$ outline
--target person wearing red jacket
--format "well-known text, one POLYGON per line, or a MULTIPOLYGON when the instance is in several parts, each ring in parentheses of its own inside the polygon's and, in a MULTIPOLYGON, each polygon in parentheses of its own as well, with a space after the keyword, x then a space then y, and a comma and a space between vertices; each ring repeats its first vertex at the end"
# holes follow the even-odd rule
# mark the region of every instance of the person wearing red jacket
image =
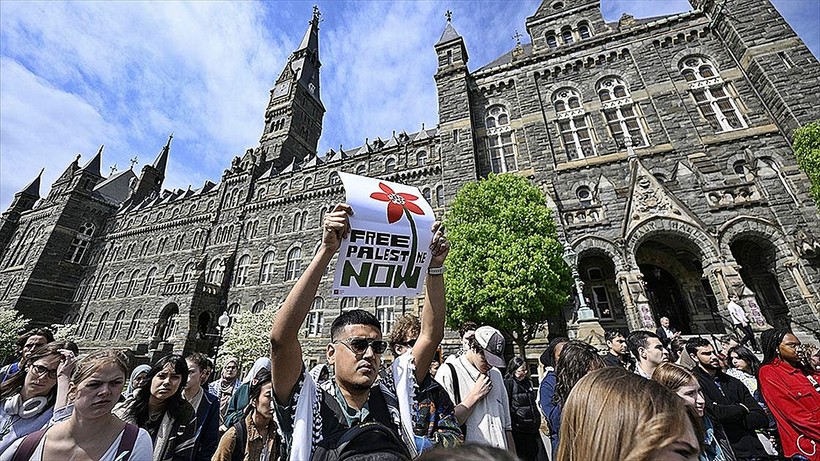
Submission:
POLYGON ((772 329, 764 332, 761 337, 764 355, 763 365, 760 369, 758 378, 763 396, 776 421, 784 454, 787 459, 798 461, 820 461, 820 372, 813 370, 806 359, 800 340, 787 329, 772 329))

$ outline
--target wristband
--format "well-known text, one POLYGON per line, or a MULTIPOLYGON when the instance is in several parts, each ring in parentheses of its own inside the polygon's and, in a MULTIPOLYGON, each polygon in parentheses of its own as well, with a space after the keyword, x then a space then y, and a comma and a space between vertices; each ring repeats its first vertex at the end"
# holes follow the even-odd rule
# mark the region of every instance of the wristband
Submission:
POLYGON ((427 274, 430 275, 442 275, 445 273, 445 269, 444 265, 439 267, 428 267, 427 274))

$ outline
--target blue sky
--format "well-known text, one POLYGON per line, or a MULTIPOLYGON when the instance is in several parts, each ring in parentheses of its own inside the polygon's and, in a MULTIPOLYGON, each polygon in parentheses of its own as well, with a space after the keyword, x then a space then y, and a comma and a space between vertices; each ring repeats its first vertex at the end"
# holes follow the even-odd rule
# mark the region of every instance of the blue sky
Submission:
MULTIPOLYGON (((136 157, 135 171, 152 161, 172 131, 174 136, 165 188, 199 187, 206 179, 217 182, 232 157, 257 144, 270 88, 305 31, 314 2, 321 8, 320 45, 322 99, 327 109, 319 149, 360 146, 366 138, 389 137, 393 130, 411 132, 438 122, 434 80, 435 58, 433 47, 445 25, 444 11, 453 10, 453 24, 465 40, 473 70, 491 61, 513 47, 516 29, 525 35, 524 20, 536 10, 541 0, 422 1, 164 2, 40 2, 0 0, 0 210, 5 210, 13 195, 45 168, 41 195, 79 152, 84 164, 104 143, 103 174, 115 163, 121 171, 136 157)), ((815 54, 820 57, 820 0, 774 0, 774 4, 815 54)), ((686 0, 601 0, 605 19, 615 22, 625 11, 639 18, 690 10, 686 0)))

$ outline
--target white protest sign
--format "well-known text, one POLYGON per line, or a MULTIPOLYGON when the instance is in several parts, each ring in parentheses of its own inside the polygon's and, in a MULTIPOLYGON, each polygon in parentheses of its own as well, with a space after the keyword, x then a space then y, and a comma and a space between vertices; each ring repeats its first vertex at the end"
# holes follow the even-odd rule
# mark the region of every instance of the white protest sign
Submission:
POLYGON ((433 210, 416 187, 340 172, 339 175, 345 188, 347 202, 355 213, 349 218, 351 229, 350 235, 342 242, 335 271, 332 295, 336 297, 353 296, 415 296, 421 293, 431 255, 429 247, 432 239, 431 227, 435 219, 433 210))

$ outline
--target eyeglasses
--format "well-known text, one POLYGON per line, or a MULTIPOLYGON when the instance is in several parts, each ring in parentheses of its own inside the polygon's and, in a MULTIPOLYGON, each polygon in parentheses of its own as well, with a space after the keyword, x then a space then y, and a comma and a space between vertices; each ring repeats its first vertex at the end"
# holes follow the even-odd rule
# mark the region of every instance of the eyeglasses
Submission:
POLYGON ((412 339, 402 343, 399 343, 399 345, 409 348, 413 348, 416 343, 416 339, 412 339))
POLYGON ((52 379, 57 379, 57 369, 50 369, 44 366, 36 364, 32 364, 31 369, 34 373, 36 375, 41 377, 45 375, 52 379))
POLYGON ((380 354, 384 353, 388 346, 387 341, 375 339, 371 339, 356 337, 352 337, 344 340, 337 340, 332 343, 341 343, 345 345, 355 354, 359 355, 365 353, 368 347, 372 347, 374 354, 380 354))

